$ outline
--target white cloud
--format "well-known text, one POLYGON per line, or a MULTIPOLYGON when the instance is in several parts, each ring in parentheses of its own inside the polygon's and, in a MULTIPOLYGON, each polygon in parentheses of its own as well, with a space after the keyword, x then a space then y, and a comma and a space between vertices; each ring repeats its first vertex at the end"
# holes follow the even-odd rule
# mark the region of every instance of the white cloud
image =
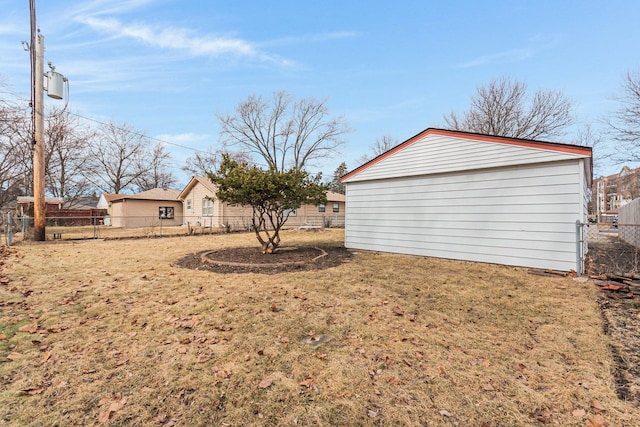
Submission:
POLYGON ((261 46, 292 45, 290 44, 310 43, 337 40, 359 37, 360 33, 353 31, 335 31, 333 32, 315 34, 310 34, 285 37, 272 40, 260 43, 261 46))
POLYGON ((201 142, 206 141, 211 139, 211 135, 207 134, 202 134, 187 132, 188 133, 174 134, 164 134, 156 135, 155 138, 172 143, 181 144, 186 144, 192 142, 201 142))
POLYGON ((497 63, 515 62, 527 59, 533 56, 534 52, 532 49, 515 49, 513 50, 485 55, 456 65, 456 68, 469 68, 487 65, 497 63))

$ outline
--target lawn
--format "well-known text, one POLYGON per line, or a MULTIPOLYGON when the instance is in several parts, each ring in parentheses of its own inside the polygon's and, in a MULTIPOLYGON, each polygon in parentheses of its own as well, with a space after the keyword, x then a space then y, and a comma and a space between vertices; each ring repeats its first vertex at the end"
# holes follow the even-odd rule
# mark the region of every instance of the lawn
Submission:
MULTIPOLYGON (((598 291, 592 283, 563 277, 535 276, 520 268, 358 251, 342 264, 323 269, 274 274, 217 272, 181 268, 178 261, 188 254, 231 247, 258 245, 252 233, 150 239, 74 241, 17 244, 2 266, 0 282, 0 425, 54 425, 261 426, 292 425, 517 426, 556 424, 566 426, 634 426, 640 418, 640 410, 616 397, 612 358, 596 300, 598 291)), ((318 232, 288 231, 283 234, 283 245, 340 246, 343 241, 343 229, 318 232)))

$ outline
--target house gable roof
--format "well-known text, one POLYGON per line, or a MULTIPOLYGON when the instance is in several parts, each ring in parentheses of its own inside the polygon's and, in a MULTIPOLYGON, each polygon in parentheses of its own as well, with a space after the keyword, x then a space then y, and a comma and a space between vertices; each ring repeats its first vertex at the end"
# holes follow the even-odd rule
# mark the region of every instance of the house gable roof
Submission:
POLYGON ((159 188, 156 188, 135 194, 110 194, 106 193, 101 196, 109 204, 126 200, 143 200, 166 201, 181 201, 178 199, 179 191, 180 190, 159 188))
POLYGON ((184 200, 194 187, 198 184, 202 185, 215 196, 216 189, 215 185, 206 177, 200 176, 194 176, 185 187, 182 191, 180 191, 177 197, 182 200, 184 200))
POLYGON ((592 148, 586 147, 564 144, 477 134, 473 133, 432 128, 429 128, 344 175, 340 180, 345 183, 370 179, 391 178, 460 171, 465 170, 556 161, 580 158, 588 159, 587 174, 591 177, 591 167, 592 148))

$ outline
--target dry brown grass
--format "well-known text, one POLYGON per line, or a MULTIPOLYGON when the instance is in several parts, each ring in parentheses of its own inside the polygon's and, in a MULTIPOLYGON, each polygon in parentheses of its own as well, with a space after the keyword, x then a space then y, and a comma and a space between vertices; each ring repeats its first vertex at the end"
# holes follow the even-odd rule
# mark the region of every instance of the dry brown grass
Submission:
MULTIPOLYGON (((634 426, 640 418, 640 410, 616 398, 612 361, 597 304, 595 286, 563 278, 533 276, 518 268, 357 251, 349 263, 325 270, 278 274, 222 274, 178 268, 176 260, 189 253, 229 246, 257 245, 251 233, 139 240, 24 243, 3 268, 11 283, 0 287, 0 356, 0 425, 89 425, 104 421, 110 425, 314 425, 521 426, 554 423, 565 426, 582 426, 597 413, 612 426, 634 426), (316 347, 308 346, 303 340, 325 334, 333 339, 316 347)), ((321 233, 285 232, 284 243, 316 242, 341 244, 343 230, 328 230, 321 233)))

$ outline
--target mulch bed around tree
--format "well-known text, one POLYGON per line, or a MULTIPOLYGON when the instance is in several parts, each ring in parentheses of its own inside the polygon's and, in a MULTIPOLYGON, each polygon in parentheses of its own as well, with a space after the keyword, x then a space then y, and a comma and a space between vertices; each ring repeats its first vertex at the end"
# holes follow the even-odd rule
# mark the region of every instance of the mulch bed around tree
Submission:
POLYGON ((351 253, 343 247, 304 246, 294 247, 281 247, 273 254, 263 254, 258 246, 255 247, 243 247, 229 248, 212 251, 191 254, 178 260, 178 265, 184 268, 212 271, 218 273, 254 273, 273 274, 298 271, 319 270, 337 266, 351 259, 351 253))

